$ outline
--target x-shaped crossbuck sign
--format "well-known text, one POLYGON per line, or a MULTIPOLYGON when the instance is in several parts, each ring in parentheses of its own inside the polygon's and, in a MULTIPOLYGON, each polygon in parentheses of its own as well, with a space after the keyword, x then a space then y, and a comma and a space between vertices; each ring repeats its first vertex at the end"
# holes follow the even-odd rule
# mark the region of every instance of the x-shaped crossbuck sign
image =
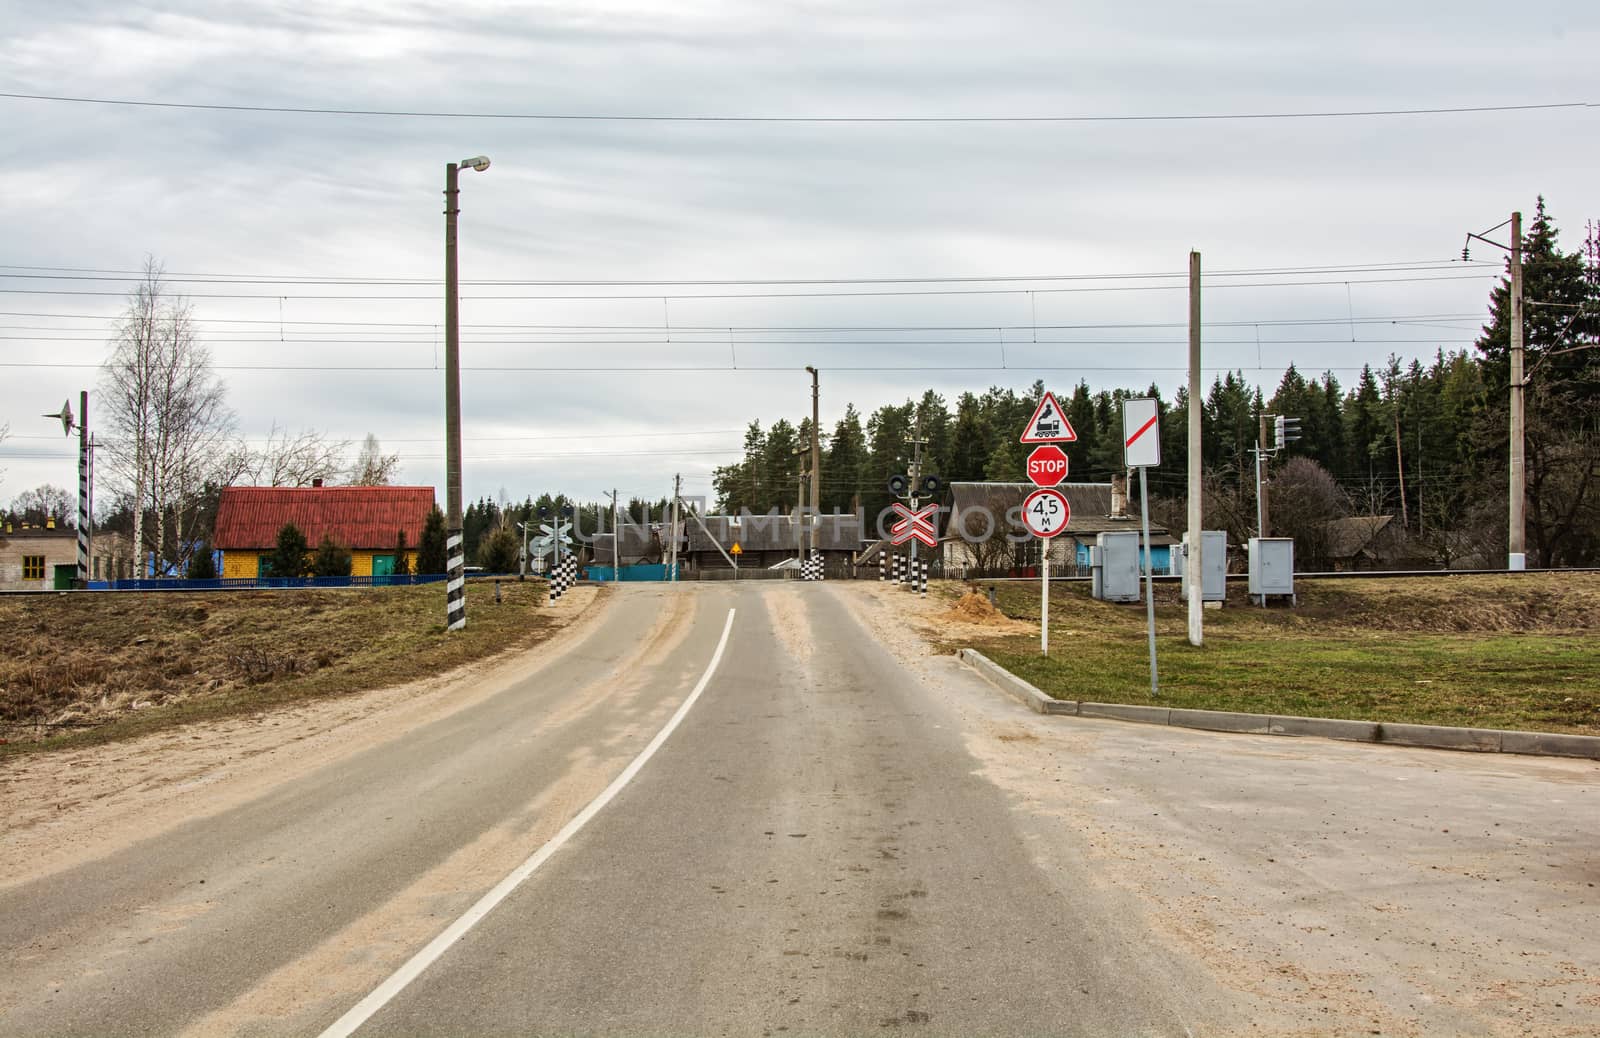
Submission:
POLYGON ((892 507, 897 514, 903 517, 891 527, 891 544, 899 545, 915 539, 931 548, 937 546, 937 536, 934 523, 938 512, 938 505, 934 504, 915 511, 903 504, 893 503, 892 507))

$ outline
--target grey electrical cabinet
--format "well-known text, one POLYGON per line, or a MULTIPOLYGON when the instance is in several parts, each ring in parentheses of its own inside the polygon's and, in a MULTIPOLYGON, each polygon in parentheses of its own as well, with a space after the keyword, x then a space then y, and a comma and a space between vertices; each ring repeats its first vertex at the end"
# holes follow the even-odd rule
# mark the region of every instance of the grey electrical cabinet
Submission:
POLYGON ((1248 543, 1248 560, 1249 566, 1248 589, 1250 595, 1259 597, 1263 606, 1268 595, 1295 597, 1294 582, 1294 541, 1290 538, 1251 538, 1248 543))
POLYGON ((1096 535, 1101 560, 1098 598, 1112 602, 1136 602, 1140 600, 1140 535, 1136 532, 1107 532, 1096 535))
MULTIPOLYGON (((1201 531, 1202 601, 1226 601, 1227 531, 1201 531)), ((1181 578, 1182 598, 1187 601, 1189 583, 1187 561, 1190 539, 1186 531, 1178 554, 1179 558, 1178 567, 1181 578)))

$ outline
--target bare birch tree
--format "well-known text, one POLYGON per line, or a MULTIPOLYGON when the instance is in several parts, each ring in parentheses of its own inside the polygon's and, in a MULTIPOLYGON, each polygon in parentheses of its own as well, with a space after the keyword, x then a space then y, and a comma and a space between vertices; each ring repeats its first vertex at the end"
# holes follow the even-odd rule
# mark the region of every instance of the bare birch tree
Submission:
POLYGON ((101 380, 102 421, 111 435, 107 448, 111 489, 131 495, 135 551, 149 550, 180 565, 187 559, 197 517, 194 506, 205 486, 225 478, 226 441, 234 420, 226 404, 224 386, 211 371, 209 351, 197 341, 190 304, 169 292, 160 264, 147 257, 142 278, 131 294, 101 380), (147 508, 155 521, 154 538, 148 536, 144 524, 147 508), (173 535, 171 551, 168 547, 169 523, 173 535))
POLYGON ((294 435, 274 424, 264 446, 257 450, 241 444, 230 462, 232 470, 228 482, 271 487, 311 485, 317 479, 330 480, 344 470, 344 459, 350 447, 349 442, 328 440, 311 428, 294 435))
POLYGON ((379 486, 392 484, 399 473, 399 455, 385 455, 375 434, 368 432, 349 475, 348 484, 362 486, 379 486))

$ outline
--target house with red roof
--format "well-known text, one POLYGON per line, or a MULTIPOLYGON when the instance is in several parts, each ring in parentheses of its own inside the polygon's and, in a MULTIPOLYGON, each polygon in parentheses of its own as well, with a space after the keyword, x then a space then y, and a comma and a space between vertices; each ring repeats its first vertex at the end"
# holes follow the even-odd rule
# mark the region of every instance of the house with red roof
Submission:
POLYGON ((417 550, 428 515, 435 505, 432 486, 323 486, 319 481, 311 487, 227 487, 222 489, 213 540, 223 557, 221 574, 225 578, 256 578, 270 575, 267 571, 281 527, 291 523, 301 531, 313 551, 326 535, 352 552, 352 576, 385 576, 394 573, 398 535, 405 535, 408 569, 414 570, 417 550))

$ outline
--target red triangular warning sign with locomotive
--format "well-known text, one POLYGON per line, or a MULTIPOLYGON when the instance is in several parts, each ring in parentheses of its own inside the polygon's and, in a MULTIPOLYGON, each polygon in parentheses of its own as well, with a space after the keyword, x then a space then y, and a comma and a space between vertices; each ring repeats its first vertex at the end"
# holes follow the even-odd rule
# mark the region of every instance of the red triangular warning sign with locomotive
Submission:
POLYGON ((1046 392, 1020 438, 1021 443, 1075 442, 1077 437, 1063 410, 1051 392, 1046 392))

